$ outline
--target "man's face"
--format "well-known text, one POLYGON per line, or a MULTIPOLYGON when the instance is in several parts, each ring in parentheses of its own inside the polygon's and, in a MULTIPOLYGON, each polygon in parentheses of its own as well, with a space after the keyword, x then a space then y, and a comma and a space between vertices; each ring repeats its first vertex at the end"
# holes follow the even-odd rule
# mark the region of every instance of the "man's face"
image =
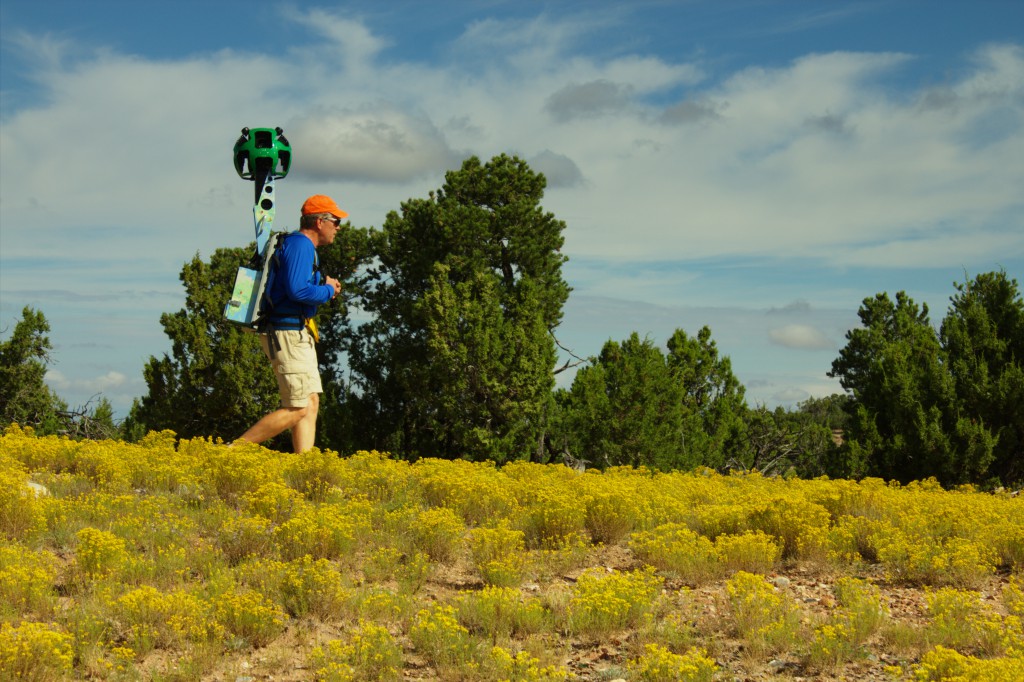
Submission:
POLYGON ((320 218, 320 226, 321 244, 331 244, 334 240, 340 228, 340 219, 332 216, 327 218, 320 218))

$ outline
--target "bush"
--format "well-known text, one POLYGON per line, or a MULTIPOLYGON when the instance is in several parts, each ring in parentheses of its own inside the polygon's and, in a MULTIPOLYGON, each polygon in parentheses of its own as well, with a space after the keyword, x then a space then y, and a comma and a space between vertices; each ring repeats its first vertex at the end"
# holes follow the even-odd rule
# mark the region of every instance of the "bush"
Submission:
POLYGON ((28 487, 28 476, 23 472, 18 464, 4 456, 0 456, 0 535, 11 540, 26 540, 41 533, 45 527, 44 511, 42 503, 37 497, 35 492, 28 487))
POLYGON ((635 532, 630 538, 629 546, 640 561, 663 571, 671 572, 688 583, 699 584, 710 580, 718 575, 720 571, 719 556, 711 540, 690 530, 686 525, 679 523, 667 523, 648 531, 635 532))
POLYGON ((212 614, 218 624, 238 640, 236 647, 244 646, 257 647, 266 645, 283 631, 287 616, 279 606, 263 595, 254 591, 228 591, 214 597, 212 601, 212 614))
POLYGON ((541 667, 540 660, 531 656, 526 652, 521 651, 514 655, 509 650, 496 646, 491 649, 488 665, 490 672, 489 679, 496 679, 505 682, 563 682, 570 679, 569 674, 564 668, 553 666, 541 667))
POLYGON ((934 650, 930 651, 923 656, 919 664, 913 667, 915 678, 918 682, 938 682, 950 680, 969 682, 1018 682, 1024 659, 1018 654, 1012 657, 986 660, 964 655, 942 646, 936 646, 934 650))
POLYGON ((734 626, 738 635, 744 639, 750 649, 755 652, 776 652, 788 650, 794 643, 799 627, 799 615, 795 604, 779 592, 762 576, 740 571, 726 583, 726 591, 734 626))
POLYGON ((346 640, 332 640, 325 646, 314 647, 309 656, 309 665, 315 680, 327 682, 389 682, 401 680, 403 663, 401 648, 390 633, 383 627, 370 623, 360 621, 358 626, 346 640))
POLYGON ((444 562, 453 557, 459 549, 465 530, 465 526, 460 516, 450 509, 440 507, 422 511, 412 520, 410 531, 414 548, 425 553, 435 562, 444 562))
POLYGON ((781 557, 782 549, 778 542, 772 537, 760 531, 752 531, 737 535, 725 534, 717 536, 714 543, 715 551, 725 571, 731 573, 742 570, 753 573, 767 573, 774 567, 781 557))
POLYGON ((503 587, 515 587, 521 582, 524 563, 525 543, 525 535, 522 531, 510 529, 506 525, 492 528, 477 528, 470 531, 468 538, 469 551, 474 565, 485 584, 503 587))
POLYGON ((0 617, 32 615, 47 616, 53 611, 54 599, 53 585, 57 575, 57 562, 55 557, 47 551, 34 552, 20 545, 0 546, 0 617))
POLYGON ((450 606, 433 605, 431 608, 422 610, 416 615, 415 620, 409 631, 409 636, 416 649, 435 665, 444 668, 464 668, 472 665, 475 654, 475 646, 469 634, 468 629, 459 624, 455 616, 455 609, 450 606))
POLYGON ((456 600, 456 607, 460 622, 468 627, 471 632, 487 634, 490 638, 520 636, 541 631, 546 624, 547 615, 541 602, 537 598, 525 599, 516 589, 491 586, 476 592, 465 592, 456 600))
POLYGON ((703 649, 692 649, 684 654, 675 654, 664 648, 655 644, 647 644, 644 655, 637 659, 630 661, 629 666, 636 679, 642 682, 711 682, 718 667, 703 649))
POLYGON ((74 658, 71 636, 54 625, 35 622, 27 622, 13 628, 9 623, 0 623, 0 678, 30 682, 49 682, 63 677, 71 672, 74 658))
POLYGON ((570 631, 595 637, 606 636, 616 631, 636 626, 650 613, 663 581, 654 575, 652 568, 629 573, 612 572, 606 574, 595 571, 584 572, 578 579, 566 609, 566 615, 570 631))

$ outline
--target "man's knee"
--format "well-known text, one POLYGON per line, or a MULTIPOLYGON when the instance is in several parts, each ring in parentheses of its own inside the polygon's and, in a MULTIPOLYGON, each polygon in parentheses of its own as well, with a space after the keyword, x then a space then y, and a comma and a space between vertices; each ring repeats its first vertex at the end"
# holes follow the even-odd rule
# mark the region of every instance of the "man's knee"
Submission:
POLYGON ((311 418, 315 418, 318 412, 319 402, 319 395, 315 393, 310 395, 305 405, 287 408, 292 414, 293 418, 296 423, 311 418))
POLYGON ((284 408, 287 412, 290 424, 293 425, 298 423, 304 419, 308 413, 309 409, 309 404, 302 406, 289 406, 284 408))

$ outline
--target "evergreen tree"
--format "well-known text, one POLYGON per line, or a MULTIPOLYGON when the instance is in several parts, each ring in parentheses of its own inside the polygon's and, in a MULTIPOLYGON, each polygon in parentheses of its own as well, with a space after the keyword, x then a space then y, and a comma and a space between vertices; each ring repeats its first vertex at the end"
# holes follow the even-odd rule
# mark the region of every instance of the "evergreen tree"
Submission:
POLYGON ((678 328, 668 342, 668 367, 674 381, 682 387, 683 457, 675 466, 688 469, 699 464, 720 469, 729 457, 742 447, 746 406, 744 388, 732 371, 730 358, 720 356, 709 327, 703 326, 695 337, 689 337, 684 330, 678 328))
POLYGON ((15 326, 9 338, 0 343, 0 430, 14 422, 22 426, 31 426, 43 434, 52 434, 59 430, 59 413, 67 408, 64 402, 58 398, 44 382, 50 352, 52 348, 48 335, 50 327, 43 313, 26 306, 22 311, 21 319, 15 326))
POLYGON ((832 365, 830 376, 839 377, 842 386, 852 394, 847 446, 849 462, 862 463, 863 468, 852 472, 856 475, 874 475, 903 482, 933 476, 946 485, 982 480, 992 460, 995 440, 982 423, 961 411, 953 378, 947 368, 945 354, 935 330, 930 324, 927 305, 918 306, 903 292, 898 292, 895 303, 884 292, 865 300, 859 312, 862 328, 849 331, 846 337, 848 342, 832 365))
POLYGON ((624 343, 608 341, 597 358, 577 372, 570 389, 558 391, 558 430, 552 439, 554 447, 598 466, 643 465, 661 470, 688 469, 700 465, 720 467, 743 446, 745 404, 743 387, 732 373, 729 358, 720 358, 709 328, 704 326, 695 338, 678 329, 669 340, 667 355, 634 332, 624 343))
POLYGON ((1024 303, 1016 281, 1007 277, 1005 271, 980 274, 972 281, 956 284, 957 294, 951 298, 951 307, 941 326, 940 336, 947 358, 947 367, 953 378, 959 413, 967 420, 984 426, 992 435, 995 441, 988 474, 1008 484, 1024 481, 1024 303))
POLYGON ((682 414, 682 386, 671 377, 663 352, 648 339, 642 339, 635 332, 622 343, 609 340, 591 364, 578 371, 570 388, 559 392, 560 424, 557 447, 598 467, 624 465, 668 469, 678 461, 683 451, 682 414))
POLYGON ((545 433, 556 355, 550 331, 559 324, 569 289, 561 275, 564 224, 540 207, 546 180, 517 158, 502 155, 483 165, 475 156, 465 161, 460 170, 447 173, 445 185, 426 199, 412 199, 387 216, 382 231, 372 237, 378 261, 361 304, 373 318, 359 327, 348 347, 350 368, 359 391, 349 403, 354 413, 362 415, 366 444, 412 458, 427 456, 507 460, 535 454, 545 433))

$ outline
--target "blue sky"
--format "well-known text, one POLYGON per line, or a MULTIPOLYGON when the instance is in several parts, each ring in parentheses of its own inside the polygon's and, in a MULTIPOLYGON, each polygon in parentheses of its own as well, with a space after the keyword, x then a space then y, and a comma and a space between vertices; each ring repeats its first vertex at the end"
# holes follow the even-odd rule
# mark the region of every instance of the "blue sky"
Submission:
POLYGON ((565 277, 573 288, 558 337, 579 356, 596 355, 604 342, 638 332, 662 346, 676 327, 693 334, 708 324, 721 353, 729 356, 752 404, 787 405, 841 390, 827 374, 864 297, 904 290, 940 323, 956 281, 1002 267, 1020 282, 1024 268, 1024 1, 895 2, 663 1, 605 2, 249 2, 194 0, 2 0, 0 12, 0 337, 6 337, 26 304, 45 312, 55 350, 47 381, 74 407, 102 393, 122 415, 145 387, 141 372, 148 358, 170 351, 158 317, 184 305, 178 274, 185 260, 250 241, 252 190, 231 167, 231 147, 241 126, 283 126, 296 152, 292 173, 278 184, 278 227, 293 228, 301 200, 313 193, 330 193, 349 212, 354 225, 380 227, 387 212, 442 185, 444 173, 470 155, 519 154, 549 178, 544 207, 567 223, 565 277))

